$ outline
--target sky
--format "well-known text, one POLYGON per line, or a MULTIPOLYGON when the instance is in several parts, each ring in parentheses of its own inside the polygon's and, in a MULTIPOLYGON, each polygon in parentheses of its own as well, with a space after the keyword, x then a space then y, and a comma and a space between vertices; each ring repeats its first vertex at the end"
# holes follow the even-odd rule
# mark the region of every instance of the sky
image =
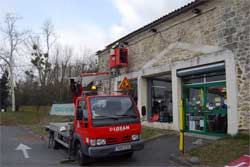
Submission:
POLYGON ((32 31, 38 33, 40 33, 43 22, 48 19, 53 23, 58 40, 60 43, 74 47, 85 47, 95 51, 103 49, 110 43, 127 34, 153 21, 158 18, 183 6, 188 3, 194 0, 0 0, 0 24, 6 13, 13 13, 22 18, 21 19, 18 24, 18 28, 32 31))

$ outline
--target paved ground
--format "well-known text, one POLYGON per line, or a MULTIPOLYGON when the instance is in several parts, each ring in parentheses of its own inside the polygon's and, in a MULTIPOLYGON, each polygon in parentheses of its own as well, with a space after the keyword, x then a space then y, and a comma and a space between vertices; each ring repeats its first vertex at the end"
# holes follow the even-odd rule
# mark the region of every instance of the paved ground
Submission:
POLYGON ((17 166, 16 167, 20 166, 21 167, 28 166, 32 167, 33 166, 53 166, 60 165, 59 160, 63 159, 66 153, 61 150, 59 151, 52 150, 47 148, 46 144, 40 138, 36 136, 30 131, 26 129, 17 127, 10 127, 0 126, 0 156, 0 166, 3 167, 13 167, 17 166), (26 159, 25 159, 23 154, 21 150, 16 150, 17 146, 21 143, 22 143, 30 147, 31 149, 32 150, 27 150, 30 158, 26 159))
MULTIPOLYGON (((30 131, 26 129, 18 127, 12 127, 0 126, 0 166, 3 167, 29 167, 37 166, 35 167, 58 166, 78 166, 75 162, 66 163, 62 163, 67 157, 65 150, 56 150, 48 149, 46 143, 36 136, 30 131), (23 154, 21 150, 16 150, 17 147, 21 142, 31 148, 28 152, 29 158, 25 159, 23 154)), ((174 135, 170 136, 164 136, 151 141, 145 142, 145 149, 141 151, 135 153, 132 159, 116 158, 107 158, 98 160, 90 165, 91 166, 151 166, 179 166, 179 165, 170 160, 170 155, 178 153, 178 136, 174 135)), ((191 147, 193 147, 192 142, 196 140, 196 138, 190 137, 186 137, 185 142, 191 147)))

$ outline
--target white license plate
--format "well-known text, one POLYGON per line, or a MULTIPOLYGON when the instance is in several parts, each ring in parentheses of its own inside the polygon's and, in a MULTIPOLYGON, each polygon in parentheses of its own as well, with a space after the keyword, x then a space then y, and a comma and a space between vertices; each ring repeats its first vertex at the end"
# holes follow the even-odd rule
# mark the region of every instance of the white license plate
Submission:
POLYGON ((115 151, 119 151, 130 150, 131 149, 131 145, 118 145, 120 146, 116 146, 115 151))

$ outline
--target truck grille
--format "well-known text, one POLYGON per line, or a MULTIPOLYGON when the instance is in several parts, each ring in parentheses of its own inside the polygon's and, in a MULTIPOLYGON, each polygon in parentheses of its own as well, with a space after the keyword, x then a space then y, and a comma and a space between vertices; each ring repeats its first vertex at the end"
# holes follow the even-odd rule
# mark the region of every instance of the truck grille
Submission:
POLYGON ((131 140, 131 136, 124 136, 121 138, 108 138, 107 140, 107 144, 114 144, 121 143, 130 142, 131 140))
POLYGON ((118 138, 108 138, 107 140, 107 144, 114 144, 119 143, 119 142, 118 138))
POLYGON ((122 138, 122 142, 130 142, 131 140, 131 136, 125 136, 122 138))

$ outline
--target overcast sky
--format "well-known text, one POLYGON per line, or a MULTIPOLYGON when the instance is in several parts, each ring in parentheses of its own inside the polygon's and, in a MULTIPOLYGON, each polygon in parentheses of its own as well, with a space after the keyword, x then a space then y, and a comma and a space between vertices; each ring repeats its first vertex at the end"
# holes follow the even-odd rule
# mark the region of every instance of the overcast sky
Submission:
POLYGON ((42 24, 45 19, 49 19, 53 22, 58 38, 58 40, 64 44, 68 44, 74 46, 83 46, 91 49, 95 51, 102 49, 108 44, 142 26, 194 0, 0 0, 0 17, 1 21, 6 13, 9 12, 14 13, 23 18, 19 23, 19 28, 30 29, 35 32, 39 32, 42 24))

